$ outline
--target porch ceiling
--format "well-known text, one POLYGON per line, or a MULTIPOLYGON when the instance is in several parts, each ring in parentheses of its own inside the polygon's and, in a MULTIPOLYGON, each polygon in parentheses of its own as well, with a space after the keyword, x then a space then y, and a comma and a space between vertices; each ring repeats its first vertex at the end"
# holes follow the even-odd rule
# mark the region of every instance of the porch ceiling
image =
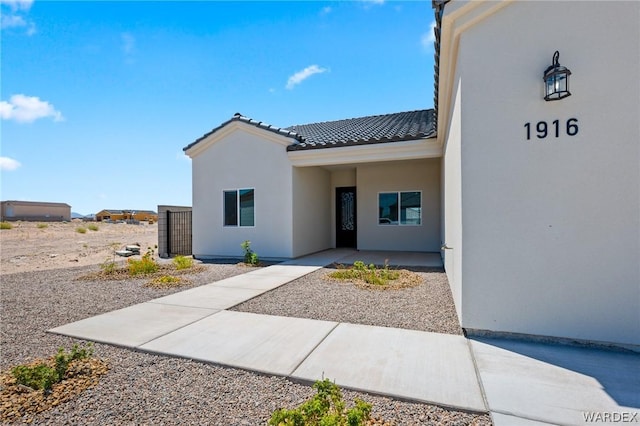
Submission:
POLYGON ((293 166, 301 167, 310 166, 331 166, 364 163, 431 158, 437 158, 442 156, 442 148, 435 138, 431 138, 390 143, 386 143, 311 150, 289 151, 288 156, 293 166))

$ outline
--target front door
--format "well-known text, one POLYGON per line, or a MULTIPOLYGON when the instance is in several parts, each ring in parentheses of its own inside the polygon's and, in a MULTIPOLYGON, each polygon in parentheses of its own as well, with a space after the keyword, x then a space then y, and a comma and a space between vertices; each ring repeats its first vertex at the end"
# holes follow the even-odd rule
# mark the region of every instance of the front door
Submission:
POLYGON ((341 247, 356 248, 357 244, 356 209, 356 187, 338 187, 336 191, 336 247, 341 247))

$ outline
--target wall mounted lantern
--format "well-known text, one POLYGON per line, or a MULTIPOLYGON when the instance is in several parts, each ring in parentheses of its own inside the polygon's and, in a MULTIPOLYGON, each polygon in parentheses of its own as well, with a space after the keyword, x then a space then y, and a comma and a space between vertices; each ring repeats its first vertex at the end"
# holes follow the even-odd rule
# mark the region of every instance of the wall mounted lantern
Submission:
POLYGON ((544 100, 549 101, 559 100, 572 95, 569 91, 569 76, 571 75, 571 71, 567 68, 560 65, 558 61, 560 52, 556 51, 553 56, 553 60, 552 65, 545 70, 543 79, 545 86, 545 93, 544 100))

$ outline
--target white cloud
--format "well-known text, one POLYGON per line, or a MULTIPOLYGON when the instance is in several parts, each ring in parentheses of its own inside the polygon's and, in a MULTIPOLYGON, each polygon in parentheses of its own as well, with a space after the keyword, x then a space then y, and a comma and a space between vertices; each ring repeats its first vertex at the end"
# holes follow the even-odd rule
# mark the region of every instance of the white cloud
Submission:
POLYGON ((30 8, 33 2, 33 0, 0 0, 0 5, 8 5, 13 11, 22 10, 28 11, 30 8))
POLYGON ((51 117, 55 121, 63 121, 64 119, 61 112, 57 110, 48 102, 40 100, 38 97, 32 97, 21 94, 12 95, 9 102, 5 101, 0 101, 0 118, 6 120, 14 120, 21 123, 29 123, 41 118, 51 117))
POLYGON ((19 28, 26 27, 26 35, 32 35, 36 33, 36 28, 35 23, 18 14, 20 12, 27 12, 30 8, 34 0, 0 0, 0 5, 8 6, 11 11, 3 10, 2 11, 0 22, 0 28, 2 29, 19 28))
POLYGON ((322 68, 315 64, 307 67, 303 70, 299 71, 295 73, 289 77, 285 88, 291 90, 297 85, 311 76, 315 74, 323 73, 329 70, 326 68, 322 68))
POLYGON ((122 49, 125 54, 129 55, 133 53, 135 49, 135 39, 132 34, 126 32, 121 34, 122 45, 122 49))
POLYGON ((375 6, 382 5, 385 3, 385 0, 359 0, 363 3, 364 3, 365 8, 367 8, 373 5, 375 6))
POLYGON ((322 8, 320 14, 322 15, 326 15, 332 12, 332 8, 330 6, 326 6, 322 8))
POLYGON ((27 23, 23 17, 18 15, 5 15, 3 14, 1 18, 1 25, 2 29, 27 26, 27 23))
POLYGON ((14 159, 7 157, 0 157, 0 170, 5 171, 11 171, 15 170, 21 166, 21 163, 14 159))
POLYGON ((431 22, 429 31, 427 33, 423 34, 421 38, 421 42, 422 46, 426 49, 431 49, 433 48, 433 44, 435 41, 435 35, 434 31, 436 26, 436 22, 435 20, 431 22))

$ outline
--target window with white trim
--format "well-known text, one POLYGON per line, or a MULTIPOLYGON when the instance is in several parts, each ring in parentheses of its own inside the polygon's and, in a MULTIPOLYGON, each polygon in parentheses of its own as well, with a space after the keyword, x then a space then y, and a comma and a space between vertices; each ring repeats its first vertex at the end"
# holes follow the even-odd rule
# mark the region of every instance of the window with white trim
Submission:
POLYGON ((255 222, 254 195, 254 189, 240 189, 238 190, 227 190, 223 191, 224 214, 224 226, 254 226, 255 222))
POLYGON ((421 214, 422 210, 421 191, 406 191, 402 192, 383 192, 379 193, 378 213, 379 225, 421 225, 421 214))

